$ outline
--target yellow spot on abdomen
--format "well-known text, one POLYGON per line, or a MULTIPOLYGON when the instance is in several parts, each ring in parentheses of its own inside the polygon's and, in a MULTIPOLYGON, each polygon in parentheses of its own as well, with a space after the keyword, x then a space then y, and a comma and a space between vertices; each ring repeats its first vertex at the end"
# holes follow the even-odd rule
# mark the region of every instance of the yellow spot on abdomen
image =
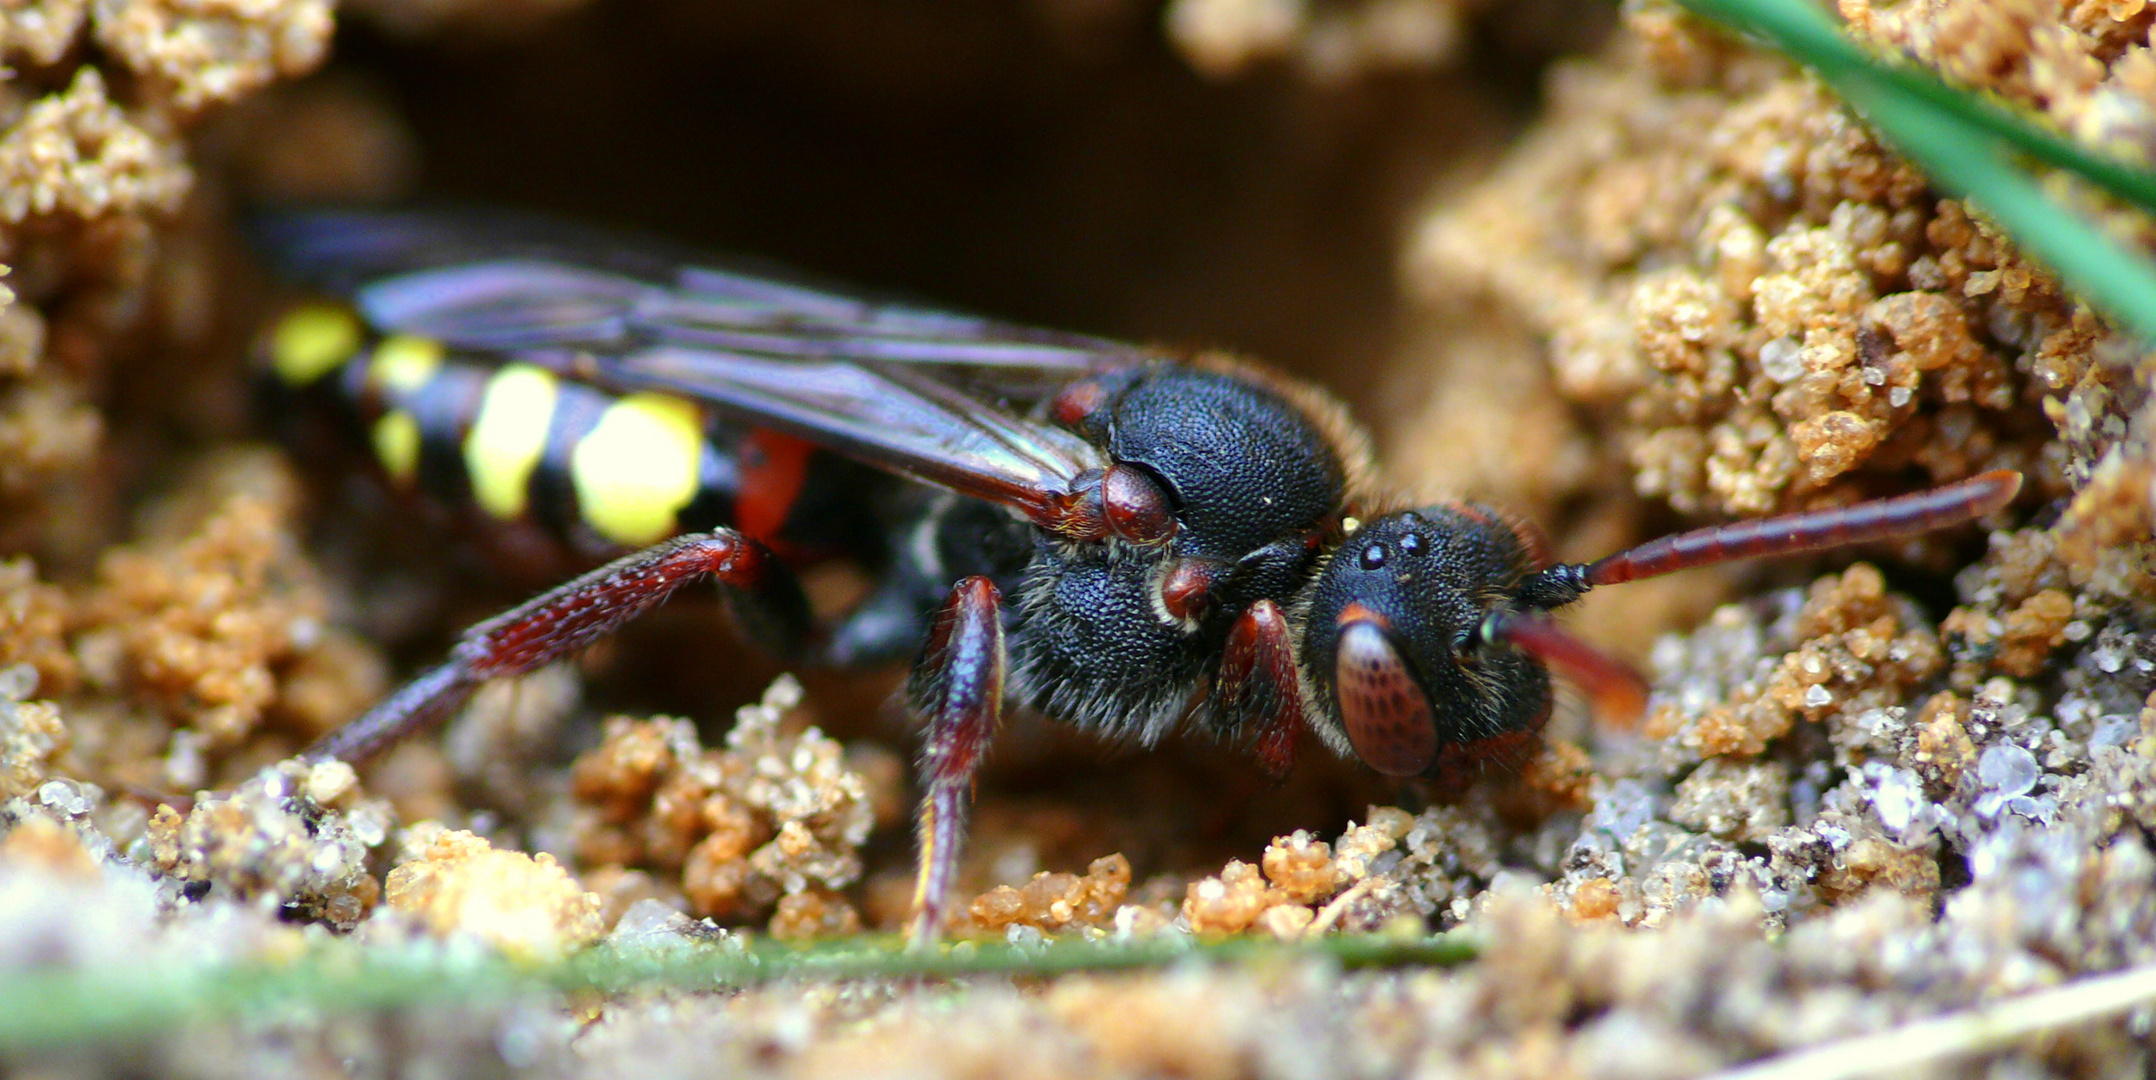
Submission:
POLYGON ((531 477, 544 453, 549 428, 559 396, 558 381, 550 372, 528 364, 509 364, 493 374, 488 380, 475 421, 464 443, 464 461, 476 501, 490 516, 511 521, 526 513, 531 477))
POLYGON ((697 493, 703 444, 702 417, 697 407, 680 399, 655 393, 635 393, 610 404, 593 430, 578 442, 571 456, 572 479, 584 520, 605 538, 630 546, 646 546, 674 533, 679 512, 697 493))
POLYGON ((353 312, 341 306, 323 303, 310 303, 294 308, 279 319, 270 336, 271 361, 274 374, 286 384, 297 387, 313 383, 350 358, 359 348, 363 337, 361 325, 353 312))
POLYGON ((401 394, 412 394, 423 388, 439 369, 444 355, 444 348, 438 341, 407 335, 395 335, 385 339, 376 347, 368 368, 368 380, 373 386, 401 394))
POLYGON ((416 480, 421 446, 421 435, 417 421, 411 414, 402 410, 391 410, 377 419, 372 428, 372 442, 378 460, 392 481, 401 486, 408 486, 416 480))

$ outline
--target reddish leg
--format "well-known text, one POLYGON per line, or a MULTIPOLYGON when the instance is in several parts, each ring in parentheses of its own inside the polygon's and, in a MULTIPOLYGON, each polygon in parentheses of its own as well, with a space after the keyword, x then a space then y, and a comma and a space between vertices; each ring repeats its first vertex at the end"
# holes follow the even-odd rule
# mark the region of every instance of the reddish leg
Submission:
POLYGON ((1213 723, 1223 730, 1240 731, 1256 728, 1255 752, 1264 768, 1277 779, 1291 771, 1306 722, 1305 707, 1287 619, 1273 600, 1262 599, 1247 608, 1232 626, 1214 685, 1213 723))
POLYGON ((999 592, 987 578, 975 575, 959 582, 937 616, 929 638, 908 682, 909 704, 928 724, 920 765, 924 791, 919 813, 919 864, 910 935, 915 948, 929 946, 940 936, 947 917, 977 766, 1000 717, 1006 661, 999 592))
POLYGON ((1641 676, 1624 663, 1606 655, 1560 629, 1548 619, 1525 613, 1497 612, 1484 619, 1480 632, 1485 641, 1507 643, 1562 671, 1589 697, 1596 717, 1621 726, 1635 725, 1644 713, 1649 690, 1641 676))
POLYGON ((808 606, 793 573, 760 543, 731 529, 676 538, 619 559, 465 631, 445 663, 420 675, 362 717, 332 733, 306 752, 307 758, 361 761, 405 737, 447 718, 487 679, 521 674, 572 655, 654 607, 683 586, 709 576, 731 589, 730 598, 754 617, 750 621, 786 639, 773 644, 782 649, 795 648, 808 629, 808 606))

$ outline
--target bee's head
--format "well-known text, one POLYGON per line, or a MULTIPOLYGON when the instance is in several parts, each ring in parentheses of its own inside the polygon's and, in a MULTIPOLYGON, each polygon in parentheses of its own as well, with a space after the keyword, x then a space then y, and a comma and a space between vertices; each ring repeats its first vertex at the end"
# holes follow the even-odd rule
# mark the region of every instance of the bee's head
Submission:
POLYGON ((1339 545, 1312 590, 1301 654, 1318 700, 1313 711, 1328 743, 1345 744, 1372 769, 1393 776, 1436 775, 1452 763, 1530 744, 1550 712, 1550 675, 1537 658, 1491 633, 1494 619, 1510 614, 1519 584, 1539 569, 1540 557, 1532 537, 1486 508, 1453 502, 1388 514, 1365 523, 1339 545))

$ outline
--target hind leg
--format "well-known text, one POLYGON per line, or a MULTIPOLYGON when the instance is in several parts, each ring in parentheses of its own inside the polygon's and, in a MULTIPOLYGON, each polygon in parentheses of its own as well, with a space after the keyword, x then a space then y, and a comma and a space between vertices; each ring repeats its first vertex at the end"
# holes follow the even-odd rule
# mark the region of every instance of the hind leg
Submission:
POLYGON ((810 628, 809 607, 794 573, 759 542, 739 532, 724 530, 679 537, 632 554, 586 574, 465 631, 447 661, 417 677, 361 717, 328 735, 305 753, 308 758, 361 761, 448 717, 487 679, 523 674, 574 654, 656 606, 681 587, 709 577, 727 588, 729 599, 778 652, 789 655, 798 651, 810 628))

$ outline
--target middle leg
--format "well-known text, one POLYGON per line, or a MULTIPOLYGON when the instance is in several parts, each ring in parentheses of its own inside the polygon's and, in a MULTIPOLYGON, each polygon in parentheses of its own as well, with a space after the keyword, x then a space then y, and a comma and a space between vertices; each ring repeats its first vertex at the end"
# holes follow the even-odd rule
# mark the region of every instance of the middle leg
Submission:
POLYGON ((919 811, 919 862, 910 934, 914 947, 926 947, 939 937, 946 921, 978 765, 1000 717, 1007 659, 1000 610, 1000 593, 987 577, 973 576, 959 582, 940 611, 907 686, 909 706, 928 723, 920 764, 924 790, 919 811))

